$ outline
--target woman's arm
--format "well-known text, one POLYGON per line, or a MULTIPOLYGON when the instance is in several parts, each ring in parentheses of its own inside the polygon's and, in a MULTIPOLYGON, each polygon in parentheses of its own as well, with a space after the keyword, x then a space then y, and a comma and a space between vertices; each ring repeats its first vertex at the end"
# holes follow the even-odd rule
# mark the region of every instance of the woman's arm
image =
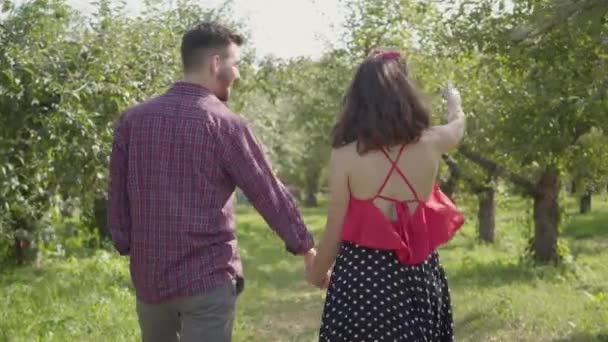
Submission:
POLYGON ((443 95, 447 102, 448 107, 447 124, 435 126, 428 130, 428 134, 440 154, 446 153, 457 146, 463 138, 465 131, 465 116, 461 106, 461 99, 458 90, 449 85, 443 95))
POLYGON ((311 269, 307 270, 307 281, 313 285, 320 287, 326 287, 329 279, 329 271, 336 259, 340 246, 340 237, 345 216, 348 208, 349 198, 348 180, 346 156, 344 148, 333 150, 330 160, 329 173, 329 193, 328 210, 326 228, 319 244, 317 254, 313 263, 311 269))

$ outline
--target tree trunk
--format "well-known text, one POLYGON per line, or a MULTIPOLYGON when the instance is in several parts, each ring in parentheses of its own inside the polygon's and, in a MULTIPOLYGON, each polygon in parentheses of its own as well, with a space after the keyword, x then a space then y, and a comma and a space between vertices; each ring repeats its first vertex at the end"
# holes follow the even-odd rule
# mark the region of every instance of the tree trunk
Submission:
POLYGON ((571 181, 570 194, 572 195, 576 193, 577 188, 577 184, 575 180, 573 180, 571 181))
POLYGON ((455 194, 456 184, 455 180, 451 177, 450 177, 440 182, 440 188, 443 193, 451 199, 453 199, 455 194))
POLYGON ((495 195, 495 189, 491 187, 478 194, 479 201, 478 218, 479 229, 478 234, 481 241, 493 243, 495 240, 495 207, 494 203, 495 195))
POLYGON ((17 229, 14 233, 14 240, 13 251, 15 260, 18 265, 23 265, 28 262, 33 261, 36 255, 37 249, 33 242, 33 236, 27 230, 23 229, 17 229))
POLYGON ((460 169, 456 160, 449 155, 445 154, 443 157, 444 162, 447 164, 449 172, 449 176, 443 179, 440 183, 440 188, 443 193, 451 199, 454 200, 455 196, 455 192, 461 175, 460 173, 460 169))
POLYGON ((304 203, 306 207, 318 207, 317 195, 319 188, 319 184, 318 173, 317 176, 312 175, 308 175, 306 185, 306 197, 304 203))
POLYGON ((306 174, 306 197, 304 203, 305 207, 318 207, 317 195, 319 188, 319 180, 321 172, 320 167, 316 167, 312 164, 308 166, 306 174))
POLYGON ((29 245, 29 241, 15 237, 14 240, 14 254, 15 260, 18 265, 22 265, 25 263, 26 255, 26 250, 29 245))
POLYGON ((305 201, 305 206, 308 207, 316 207, 318 206, 317 195, 316 197, 316 192, 311 191, 307 191, 307 193, 305 201))
POLYGON ((544 263, 559 262, 559 257, 557 249, 558 233, 558 229, 560 217, 559 206, 559 193, 560 187, 559 170, 555 167, 548 167, 546 168, 537 184, 537 192, 534 199, 534 215, 535 233, 533 245, 534 255, 535 259, 539 262, 544 263))
POLYGON ((589 213, 591 211, 592 197, 592 192, 588 190, 581 196, 580 201, 580 213, 583 214, 589 213))

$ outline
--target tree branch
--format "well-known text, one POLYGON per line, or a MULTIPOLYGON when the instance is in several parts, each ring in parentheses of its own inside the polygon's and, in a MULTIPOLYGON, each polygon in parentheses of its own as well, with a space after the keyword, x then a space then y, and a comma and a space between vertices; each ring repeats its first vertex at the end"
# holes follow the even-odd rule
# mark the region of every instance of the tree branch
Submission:
POLYGON ((444 161, 447 165, 449 169, 452 176, 464 180, 474 193, 482 193, 491 190, 491 187, 484 185, 480 182, 474 178, 462 173, 457 161, 453 157, 448 154, 443 154, 442 157, 444 161))
POLYGON ((511 171, 491 160, 471 150, 466 145, 461 145, 458 150, 463 156, 483 168, 492 176, 502 176, 521 188, 528 194, 531 196, 537 196, 537 190, 535 184, 526 178, 511 171))
POLYGON ((526 31, 520 36, 513 39, 517 42, 520 42, 546 34, 554 29, 559 25, 575 17, 587 12, 596 11, 606 12, 608 8, 605 5, 604 0, 587 0, 585 1, 581 1, 568 3, 565 5, 558 5, 553 7, 545 8, 544 11, 553 11, 549 18, 544 17, 544 22, 539 22, 539 20, 535 23, 535 27, 526 31))
POLYGON ((446 153, 442 155, 442 158, 447 165, 450 173, 452 175, 455 177, 460 177, 461 173, 460 168, 457 162, 453 157, 446 153))

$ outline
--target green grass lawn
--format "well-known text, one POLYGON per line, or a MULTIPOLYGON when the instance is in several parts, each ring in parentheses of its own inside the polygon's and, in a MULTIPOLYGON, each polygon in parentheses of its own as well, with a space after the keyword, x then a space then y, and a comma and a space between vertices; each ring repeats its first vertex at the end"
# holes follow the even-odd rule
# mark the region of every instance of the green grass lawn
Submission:
MULTIPOLYGON (((521 259, 531 230, 529 203, 516 199, 501 199, 497 206, 497 244, 484 246, 476 241, 474 209, 469 211, 467 224, 455 239, 441 250, 441 257, 450 281, 457 341, 608 341, 608 212, 608 200, 597 196, 594 200, 594 211, 587 215, 575 215, 575 205, 569 201, 564 215, 563 234, 573 257, 560 267, 535 267, 521 259)), ((134 308, 134 298, 125 260, 111 252, 100 251, 88 258, 47 261, 40 267, 0 270, 0 341, 138 341, 139 334, 134 308)), ((318 330, 324 294, 304 284, 302 260, 287 255, 282 244, 266 226, 260 217, 248 208, 240 207, 238 215, 239 240, 247 279, 246 290, 238 302, 238 316, 235 325, 235 341, 314 341, 318 330)), ((324 225, 324 210, 304 210, 307 222, 318 235, 324 225)))

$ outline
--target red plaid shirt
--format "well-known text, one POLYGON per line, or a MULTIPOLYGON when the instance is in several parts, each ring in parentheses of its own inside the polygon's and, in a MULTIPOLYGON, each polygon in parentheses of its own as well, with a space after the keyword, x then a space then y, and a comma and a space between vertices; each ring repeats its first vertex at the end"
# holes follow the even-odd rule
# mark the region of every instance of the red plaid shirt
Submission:
POLYGON ((290 252, 298 254, 308 251, 313 245, 312 236, 306 228, 293 199, 281 182, 273 175, 271 168, 247 124, 239 117, 230 112, 224 104, 202 86, 178 81, 167 93, 130 109, 123 113, 115 129, 110 165, 108 223, 114 244, 121 255, 130 255, 130 270, 138 298, 151 303, 201 294, 224 284, 242 273, 241 261, 237 249, 233 203, 233 193, 238 185, 273 230, 281 237, 290 252))

